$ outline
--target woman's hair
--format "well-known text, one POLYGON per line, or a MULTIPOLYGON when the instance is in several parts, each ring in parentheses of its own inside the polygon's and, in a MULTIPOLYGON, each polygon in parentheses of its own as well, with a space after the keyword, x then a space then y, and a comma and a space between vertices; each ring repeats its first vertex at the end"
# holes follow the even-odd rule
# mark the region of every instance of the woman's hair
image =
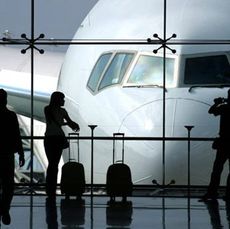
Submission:
POLYGON ((60 105, 60 101, 64 99, 65 96, 64 93, 58 91, 54 91, 56 92, 53 92, 50 98, 50 102, 49 105, 52 106, 56 106, 60 105))
POLYGON ((7 102, 7 93, 4 89, 0 89, 0 105, 1 107, 6 106, 7 102))

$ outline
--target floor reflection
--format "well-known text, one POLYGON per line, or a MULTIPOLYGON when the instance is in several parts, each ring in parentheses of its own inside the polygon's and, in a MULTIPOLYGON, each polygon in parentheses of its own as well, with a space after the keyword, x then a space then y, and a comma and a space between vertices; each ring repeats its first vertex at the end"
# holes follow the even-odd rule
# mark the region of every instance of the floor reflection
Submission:
POLYGON ((125 226, 125 228, 130 228, 132 221, 133 208, 131 200, 126 202, 112 202, 114 203, 108 202, 108 206, 106 208, 106 223, 108 227, 106 228, 110 229, 108 228, 120 227, 118 228, 125 226), (113 227, 110 227, 111 226, 113 227))
POLYGON ((62 228, 85 228, 80 226, 84 226, 85 222, 85 200, 71 199, 61 199, 61 204, 60 208, 61 214, 61 222, 63 226, 62 228))
POLYGON ((226 204, 226 215, 229 226, 230 229, 230 201, 227 201, 226 204))
POLYGON ((56 202, 55 200, 49 200, 47 197, 46 202, 46 218, 47 228, 50 229, 58 229, 57 213, 57 209, 56 202))
POLYGON ((10 227, 0 224, 0 229, 16 229, 20 228, 31 229, 66 229, 71 228, 98 229, 105 228, 109 229, 128 228, 139 228, 176 229, 180 228, 197 229, 209 229, 230 228, 230 203, 222 200, 205 202, 198 202, 198 198, 191 198, 191 203, 188 207, 188 202, 186 198, 167 198, 137 197, 132 197, 132 201, 125 204, 121 202, 111 203, 107 202, 108 198, 102 197, 84 197, 85 201, 80 202, 75 199, 66 200, 63 196, 57 197, 56 201, 48 201, 45 196, 14 196, 13 203, 11 209, 11 215, 12 221, 10 227))
MULTIPOLYGON (((221 222, 221 218, 220 213, 219 204, 218 200, 209 200, 211 201, 206 201, 205 204, 206 206, 210 217, 210 221, 213 229, 217 229, 224 228, 224 227, 221 222)), ((226 216, 229 224, 230 210, 230 202, 226 202, 226 216)))

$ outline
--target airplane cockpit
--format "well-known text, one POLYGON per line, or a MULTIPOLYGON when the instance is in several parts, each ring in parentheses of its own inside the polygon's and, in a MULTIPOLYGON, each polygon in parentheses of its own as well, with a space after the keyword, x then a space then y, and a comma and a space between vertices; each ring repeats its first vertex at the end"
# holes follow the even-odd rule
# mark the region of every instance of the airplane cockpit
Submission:
MULTIPOLYGON (((105 52, 99 57, 90 75, 87 86, 91 93, 96 94, 107 87, 120 84, 124 87, 163 87, 163 82, 162 78, 163 74, 163 59, 162 55, 156 55, 151 52, 133 51, 125 51, 117 50, 115 51, 105 52)), ((167 55, 165 63, 165 78, 166 80, 165 84, 166 88, 181 87, 196 87, 211 86, 209 87, 225 85, 223 86, 230 85, 230 69, 228 53, 214 53, 190 54, 177 56, 177 55, 167 55), (181 67, 177 70, 177 66, 181 67), (177 75, 181 75, 180 79, 177 75), (178 65, 178 60, 181 63, 178 65)))
MULTIPOLYGON (((163 57, 152 53, 153 52, 126 51, 110 51, 102 54, 98 59, 90 75, 87 85, 88 89, 94 94, 98 93, 103 89, 107 87, 119 84, 125 87, 162 87, 163 85, 162 79, 163 71, 163 57)), ((174 68, 175 64, 175 55, 166 58, 166 86, 171 87, 175 86, 174 68)))
POLYGON ((223 53, 203 54, 189 55, 185 55, 184 60, 184 78, 182 83, 181 81, 181 85, 188 86, 194 85, 195 86, 215 86, 228 85, 229 87, 230 81, 230 74, 229 55, 230 54, 226 53, 221 52, 223 53))

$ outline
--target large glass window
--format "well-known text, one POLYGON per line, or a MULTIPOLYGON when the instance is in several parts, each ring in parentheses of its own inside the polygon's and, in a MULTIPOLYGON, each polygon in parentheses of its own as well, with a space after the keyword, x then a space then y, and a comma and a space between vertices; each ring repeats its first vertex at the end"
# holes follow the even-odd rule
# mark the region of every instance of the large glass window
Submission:
MULTIPOLYGON (((139 57, 139 58, 128 80, 129 85, 130 84, 141 85, 157 85, 162 86, 163 84, 163 58, 161 57, 143 55, 139 57)), ((170 58, 166 58, 166 84, 167 86, 172 84, 173 83, 174 63, 174 59, 170 58)))
POLYGON ((226 55, 217 55, 215 56, 196 57, 194 58, 187 58, 185 64, 185 76, 184 83, 187 84, 225 84, 225 83, 229 84, 230 82, 230 68, 228 60, 226 55))
POLYGON ((115 84, 120 84, 128 67, 132 59, 134 54, 121 53, 117 53, 119 54, 116 54, 104 76, 100 84, 99 89, 115 84))
MULTIPOLYGON (((147 136, 161 137, 162 146, 149 141, 148 146, 149 154, 143 153, 144 157, 140 157, 144 166, 147 161, 153 163, 156 157, 166 159, 166 163, 159 164, 160 170, 166 165, 166 183, 171 177, 171 171, 175 171, 174 164, 178 168, 178 160, 185 161, 186 144, 179 146, 168 141, 167 137, 187 137, 187 131, 184 126, 191 125, 195 127, 192 131, 192 137, 214 137, 218 131, 218 119, 212 120, 207 117, 207 112, 214 98, 218 96, 225 97, 230 84, 229 49, 229 39, 230 29, 228 25, 230 4, 227 0, 218 1, 214 0, 193 1, 169 0, 164 1, 156 0, 132 1, 117 0, 115 4, 111 4, 107 1, 91 0, 81 0, 57 1, 53 0, 25 1, 1 0, 0 5, 0 86, 6 89, 9 95, 8 104, 19 114, 25 115, 30 118, 21 117, 20 124, 23 129, 24 147, 26 152, 27 162, 23 169, 17 166, 18 180, 26 174, 29 179, 41 170, 45 174, 47 163, 43 143, 45 128, 45 123, 37 123, 36 119, 45 122, 43 108, 49 101, 50 94, 55 90, 60 90, 66 94, 66 107, 80 125, 82 134, 87 135, 89 130, 87 124, 97 124, 100 128, 99 134, 108 135, 115 131, 124 131, 128 136, 143 137, 147 136), (167 90, 156 89, 152 87, 162 87, 165 79, 167 90), (205 89, 189 90, 199 86, 211 87, 205 89), (147 157, 155 158, 152 162, 147 157), (119 95, 116 89, 121 89, 119 95), (104 88, 108 89, 99 94, 104 88), (97 7, 91 9, 98 2, 97 7), (61 66, 62 71, 58 79, 61 66), (124 85, 131 88, 120 87, 124 85), (39 35, 44 33, 45 37, 39 35)), ((202 142, 198 144, 192 142, 191 155, 194 177, 194 183, 203 174, 206 178, 209 171, 202 171, 197 170, 197 161, 205 161, 209 156, 211 146, 202 142), (200 151, 204 157, 200 160, 200 151)), ((181 178, 178 169, 177 184, 185 184, 186 177, 181 178)), ((137 151, 130 141, 129 152, 137 151)), ((210 166, 211 161, 207 166, 199 165, 205 170, 210 166)), ((91 158, 83 155, 85 161, 89 162, 91 158)), ((83 142, 85 151, 90 144, 83 142)), ((90 168, 88 163, 86 169, 89 175, 90 168)), ((148 152, 142 148, 138 152, 148 152)), ((149 169, 148 174, 156 173, 149 169)))

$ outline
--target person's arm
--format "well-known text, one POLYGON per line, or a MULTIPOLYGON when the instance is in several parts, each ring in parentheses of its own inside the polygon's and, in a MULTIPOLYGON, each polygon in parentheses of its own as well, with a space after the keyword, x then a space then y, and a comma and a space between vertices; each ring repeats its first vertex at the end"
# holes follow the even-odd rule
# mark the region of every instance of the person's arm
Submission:
POLYGON ((20 153, 22 154, 19 154, 19 165, 20 167, 24 166, 25 162, 25 160, 24 153, 20 153))
POLYGON ((215 115, 216 116, 221 114, 222 110, 222 106, 221 106, 223 103, 223 99, 221 98, 216 98, 215 100, 214 98, 214 103, 210 108, 208 112, 211 114, 215 115))
POLYGON ((64 118, 66 121, 65 125, 68 125, 71 129, 75 131, 79 131, 80 129, 79 125, 70 118, 66 110, 65 109, 65 113, 64 118))
POLYGON ((19 155, 19 166, 22 167, 25 163, 24 152, 23 148, 22 143, 20 132, 18 120, 16 114, 15 116, 15 122, 16 126, 15 124, 16 144, 17 149, 16 147, 16 149, 19 155))

